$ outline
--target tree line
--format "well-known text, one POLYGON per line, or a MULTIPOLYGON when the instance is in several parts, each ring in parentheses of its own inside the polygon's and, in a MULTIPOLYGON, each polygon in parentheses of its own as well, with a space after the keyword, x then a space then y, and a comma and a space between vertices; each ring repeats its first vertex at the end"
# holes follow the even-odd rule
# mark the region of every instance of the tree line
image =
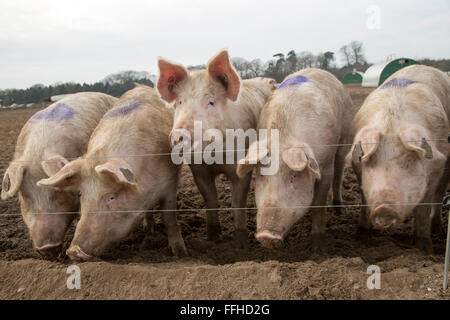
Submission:
POLYGON ((14 89, 0 90, 0 105, 23 104, 39 102, 47 99, 52 96, 66 94, 88 91, 103 92, 118 97, 135 86, 135 83, 145 84, 152 87, 154 86, 150 73, 146 72, 128 71, 121 72, 109 75, 102 80, 92 84, 85 83, 81 84, 72 82, 64 83, 58 83, 47 86, 41 84, 37 84, 25 89, 14 89))
MULTIPOLYGON (((272 58, 267 61, 259 59, 248 60, 240 57, 235 57, 231 59, 235 68, 243 79, 258 77, 267 77, 274 78, 279 83, 288 75, 295 71, 309 67, 321 68, 330 72, 341 80, 345 74, 355 69, 364 73, 370 66, 365 56, 363 42, 353 41, 340 48, 336 56, 335 52, 327 51, 314 54, 309 51, 299 51, 291 50, 285 54, 281 52, 274 54, 272 58), (341 65, 339 68, 336 58, 340 59, 341 65)), ((41 101, 55 95, 73 93, 84 91, 92 91, 103 92, 118 97, 128 90, 132 89, 136 82, 154 87, 153 80, 157 77, 147 72, 124 71, 107 76, 104 80, 92 84, 60 83, 48 86, 38 84, 26 89, 11 89, 0 91, 0 105, 22 104, 41 101)), ((450 71, 450 59, 435 60, 431 59, 420 59, 419 63, 435 67, 444 71, 450 71)), ((206 65, 187 66, 189 70, 203 69, 206 65)))

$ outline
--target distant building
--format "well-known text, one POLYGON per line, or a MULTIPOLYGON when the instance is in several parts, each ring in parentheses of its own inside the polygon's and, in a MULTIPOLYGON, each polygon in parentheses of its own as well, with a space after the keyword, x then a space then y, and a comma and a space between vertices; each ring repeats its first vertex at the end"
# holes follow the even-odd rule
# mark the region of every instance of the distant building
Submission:
POLYGON ((362 82, 362 87, 377 87, 383 83, 388 77, 397 71, 401 69, 410 65, 419 64, 415 60, 408 58, 401 58, 390 61, 375 64, 368 68, 364 74, 362 82))
POLYGON ((356 71, 356 69, 355 68, 352 72, 348 72, 343 78, 342 82, 344 83, 342 84, 361 84, 363 80, 364 73, 362 72, 356 71))

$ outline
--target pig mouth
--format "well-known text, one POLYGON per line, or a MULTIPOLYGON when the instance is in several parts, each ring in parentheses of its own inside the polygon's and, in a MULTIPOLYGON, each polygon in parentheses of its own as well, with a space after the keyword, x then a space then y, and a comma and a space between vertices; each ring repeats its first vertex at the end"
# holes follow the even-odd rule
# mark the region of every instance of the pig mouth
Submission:
POLYGON ((399 224, 400 220, 398 214, 392 207, 386 205, 382 205, 375 208, 370 215, 370 219, 375 228, 380 230, 387 229, 391 227, 394 227, 399 224))
POLYGON ((54 258, 58 256, 61 252, 62 246, 62 242, 57 242, 59 243, 52 243, 43 245, 39 247, 35 247, 39 254, 40 254, 45 257, 50 258, 54 258))
POLYGON ((283 241, 283 237, 279 234, 268 230, 262 230, 264 231, 259 231, 255 236, 255 237, 261 244, 263 246, 267 248, 276 248, 282 246, 283 241))
POLYGON ((92 258, 92 256, 86 253, 77 245, 73 245, 68 249, 67 249, 66 253, 69 257, 71 260, 86 261, 92 258))

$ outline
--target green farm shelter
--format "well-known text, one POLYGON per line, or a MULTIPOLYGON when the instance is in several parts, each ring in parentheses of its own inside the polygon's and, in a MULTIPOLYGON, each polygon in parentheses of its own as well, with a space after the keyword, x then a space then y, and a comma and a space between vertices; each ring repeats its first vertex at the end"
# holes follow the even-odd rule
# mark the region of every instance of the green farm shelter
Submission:
POLYGON ((376 64, 367 69, 363 76, 362 85, 364 87, 377 87, 383 83, 388 77, 397 71, 401 69, 410 65, 419 64, 415 60, 408 58, 401 58, 393 60, 376 64))
POLYGON ((361 84, 362 82, 364 73, 353 70, 352 72, 348 72, 343 78, 342 83, 345 84, 361 84))

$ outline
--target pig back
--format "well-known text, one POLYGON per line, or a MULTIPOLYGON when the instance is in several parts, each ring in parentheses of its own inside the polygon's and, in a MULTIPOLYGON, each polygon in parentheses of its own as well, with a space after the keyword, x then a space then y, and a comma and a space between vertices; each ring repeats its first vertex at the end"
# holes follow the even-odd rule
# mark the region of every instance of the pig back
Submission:
POLYGON ((18 137, 14 159, 30 160, 27 158, 40 159, 46 154, 52 153, 57 153, 68 158, 73 157, 77 157, 85 152, 91 134, 102 117, 112 106, 117 99, 106 94, 94 92, 81 92, 69 96, 61 100, 34 114, 27 122, 22 129, 18 137))
POLYGON ((432 92, 441 102, 447 115, 447 119, 450 119, 450 77, 442 71, 432 67, 421 65, 411 65, 396 72, 387 79, 381 87, 381 88, 396 78, 405 79, 403 80, 419 83, 432 92))
POLYGON ((164 102, 153 88, 141 85, 125 93, 116 103, 112 109, 105 114, 92 135, 88 148, 88 153, 92 153, 96 150, 100 150, 107 155, 113 151, 111 149, 119 150, 124 154, 149 153, 170 153, 170 148, 168 136, 173 124, 173 108, 164 102))

